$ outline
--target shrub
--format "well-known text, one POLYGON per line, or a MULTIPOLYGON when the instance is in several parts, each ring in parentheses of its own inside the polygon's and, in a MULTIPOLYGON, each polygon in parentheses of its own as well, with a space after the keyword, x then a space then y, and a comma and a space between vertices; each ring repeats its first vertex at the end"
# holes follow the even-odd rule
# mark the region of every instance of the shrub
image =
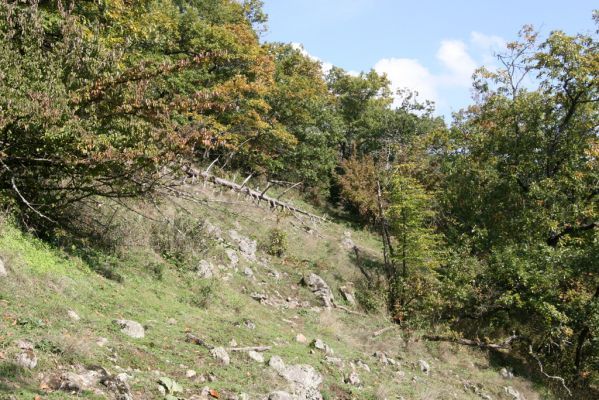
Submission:
POLYGON ((274 228, 270 230, 270 231, 266 241, 263 246, 265 252, 269 254, 274 256, 281 257, 287 252, 288 248, 287 234, 282 230, 278 228, 274 228))

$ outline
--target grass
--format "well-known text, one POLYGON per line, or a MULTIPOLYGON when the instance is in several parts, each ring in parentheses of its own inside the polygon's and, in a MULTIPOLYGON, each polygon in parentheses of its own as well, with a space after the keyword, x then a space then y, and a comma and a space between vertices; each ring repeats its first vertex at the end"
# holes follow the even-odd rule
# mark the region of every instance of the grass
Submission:
MULTIPOLYGON (((252 292, 266 293, 270 298, 309 300, 314 307, 318 300, 299 283, 303 275, 313 271, 323 276, 339 299, 338 288, 363 279, 350 253, 341 246, 344 231, 350 231, 353 240, 372 257, 369 262, 376 263, 378 239, 367 231, 357 231, 346 224, 329 223, 311 226, 310 233, 292 216, 282 217, 251 205, 241 208, 235 195, 210 193, 210 189, 204 189, 204 194, 221 202, 203 204, 179 203, 187 213, 165 206, 164 215, 178 218, 179 225, 192 227, 193 242, 169 233, 168 250, 186 249, 174 260, 165 257, 152 243, 152 234, 160 233, 155 224, 123 209, 118 224, 127 229, 111 240, 122 244, 110 254, 100 252, 91 257, 80 248, 59 249, 23 233, 8 222, 0 222, 0 255, 8 267, 9 276, 0 281, 0 399, 9 394, 19 399, 30 399, 40 394, 45 399, 72 398, 64 392, 41 393, 39 373, 50 374, 75 365, 101 365, 113 374, 127 369, 133 377, 131 385, 137 399, 161 398, 157 382, 161 376, 172 378, 184 387, 184 398, 198 392, 207 385, 225 394, 246 393, 257 399, 275 389, 285 390, 288 385, 269 368, 251 360, 243 353, 232 353, 230 366, 219 365, 204 348, 185 342, 185 333, 192 332, 213 345, 227 346, 233 338, 240 346, 269 345, 274 348, 265 354, 266 361, 273 355, 280 355, 285 362, 312 365, 324 375, 323 396, 330 399, 354 398, 365 399, 395 398, 416 399, 473 399, 478 397, 463 390, 463 380, 482 382, 492 395, 502 392, 503 385, 516 387, 530 400, 538 398, 532 383, 520 378, 505 383, 494 368, 490 367, 485 354, 458 347, 408 340, 400 330, 371 340, 371 333, 387 324, 384 314, 375 311, 364 318, 338 311, 318 312, 312 309, 288 309, 265 306, 249 297, 252 292), (266 241, 272 229, 285 227, 288 247, 281 258, 260 252, 257 259, 266 259, 266 263, 241 261, 237 271, 225 267, 216 279, 203 280, 196 277, 194 270, 198 257, 210 260, 215 266, 229 264, 225 249, 232 245, 212 239, 196 229, 206 219, 220 226, 225 239, 230 228, 259 241, 266 241), (342 371, 324 361, 323 354, 293 340, 297 333, 303 333, 308 339, 321 338, 346 362, 346 368, 342 371), (12 363, 18 351, 14 343, 24 338, 35 344, 40 365, 33 371, 21 370, 12 363), (113 319, 133 319, 146 326, 146 338, 133 339, 123 335, 113 323, 113 319), (358 370, 363 386, 356 388, 343 382, 350 369, 349 364, 361 359, 370 366, 371 372, 358 370), (376 350, 386 351, 401 362, 398 368, 379 364, 371 355, 376 350), (206 383, 185 377, 186 369, 216 376, 216 381, 206 383), (422 358, 431 362, 433 373, 429 378, 420 372, 416 362, 422 358), (102 262, 123 279, 113 279, 97 267, 102 262), (242 275, 245 264, 253 267, 254 279, 242 275), (72 309, 82 318, 74 322, 66 314, 72 309), (257 326, 252 331, 242 324, 247 319, 257 326), (193 257, 187 257, 190 242, 196 247, 193 257), (276 269, 280 275, 279 281, 270 276, 270 269, 276 269), (109 339, 104 347, 96 343, 100 337, 109 339)), ((94 393, 82 393, 75 397, 94 398, 94 393)), ((318 212, 301 202, 302 207, 318 212)))

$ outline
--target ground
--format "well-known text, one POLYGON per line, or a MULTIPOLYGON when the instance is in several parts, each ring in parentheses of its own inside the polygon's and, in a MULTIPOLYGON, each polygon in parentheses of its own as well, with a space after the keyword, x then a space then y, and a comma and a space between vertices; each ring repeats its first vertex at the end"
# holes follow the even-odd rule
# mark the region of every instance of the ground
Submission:
MULTIPOLYGON (((380 308, 381 296, 363 294, 364 278, 356 265, 352 244, 357 246, 366 261, 380 259, 380 246, 376 235, 340 221, 316 222, 287 213, 275 212, 235 194, 200 184, 185 190, 194 196, 179 196, 157 205, 131 204, 119 210, 115 226, 104 232, 106 245, 101 251, 85 242, 73 242, 70 247, 59 237, 54 244, 24 233, 6 218, 0 224, 0 256, 8 273, 0 279, 0 399, 127 398, 141 399, 188 398, 263 399, 275 391, 303 393, 268 364, 272 356, 279 356, 286 365, 309 365, 324 378, 317 389, 325 399, 502 399, 553 399, 544 387, 519 375, 507 376, 500 357, 489 357, 489 353, 454 344, 421 340, 422 331, 393 326, 380 308), (104 381, 77 387, 65 385, 66 376, 94 373, 126 380, 127 389, 119 391, 104 381), (325 308, 320 297, 299 282, 313 272, 329 285, 336 304, 344 308, 325 308), (282 257, 267 255, 269 234, 276 228, 286 233, 288 246, 282 257), (144 328, 144 338, 132 338, 123 333, 115 320, 137 320, 144 328), (230 351, 230 347, 269 346, 263 353, 264 363, 253 360, 246 351, 230 351), (226 348, 231 362, 225 366, 208 351, 212 346, 226 348), (340 293, 341 286, 354 293, 369 309, 347 302, 340 293), (24 368, 15 360, 23 354, 31 354, 38 360, 34 369, 24 368), (335 354, 312 348, 313 339, 321 339, 335 354), (186 340, 189 333, 201 339, 207 347, 186 340), (380 352, 396 361, 395 365, 382 363, 380 352), (238 265, 231 261, 230 255, 239 257, 238 265), (297 341, 297 334, 305 336, 306 342, 297 341), (389 327, 377 337, 372 334, 389 327)), ((319 215, 323 212, 295 199, 297 205, 319 215)))

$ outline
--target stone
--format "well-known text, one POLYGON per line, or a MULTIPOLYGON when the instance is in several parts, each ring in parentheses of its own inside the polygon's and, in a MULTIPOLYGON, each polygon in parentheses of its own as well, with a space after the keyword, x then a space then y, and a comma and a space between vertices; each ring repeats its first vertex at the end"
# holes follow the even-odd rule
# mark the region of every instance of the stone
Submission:
POLYGON ((325 343, 320 339, 314 339, 310 346, 318 350, 323 351, 328 355, 333 355, 334 353, 333 349, 325 343))
POLYGON ((101 347, 105 346, 108 342, 108 339, 104 337, 100 337, 96 340, 96 344, 101 347))
POLYGON ((86 370, 79 373, 71 372, 67 372, 62 374, 59 379, 59 386, 53 388, 56 390, 60 390, 72 392, 81 392, 85 390, 89 390, 97 385, 106 375, 104 371, 86 370))
POLYGON ((114 323, 118 325, 121 329, 122 333, 133 338, 145 338, 145 330, 143 326, 139 323, 135 321, 131 320, 115 320, 114 323))
POLYGON ((210 352, 213 357, 214 358, 222 364, 225 365, 229 365, 230 363, 230 357, 226 350, 222 347, 214 347, 210 352))
POLYGON ((238 232, 234 230, 230 230, 229 235, 233 241, 238 247, 243 257, 250 261, 256 261, 256 255, 255 255, 257 248, 257 242, 247 237, 242 236, 238 232))
POLYGON ((512 372, 506 368, 501 368, 501 370, 499 372, 501 376, 505 379, 512 379, 514 376, 512 372))
POLYGON ((8 274, 8 273, 6 269, 4 261, 0 257, 0 278, 6 277, 8 274))
POLYGON ((269 361, 269 366, 279 373, 280 373, 285 370, 285 365, 281 357, 277 356, 272 356, 269 361))
POLYGON ((317 275, 312 273, 307 277, 302 277, 302 283, 310 289, 317 297, 321 299, 325 307, 329 310, 334 304, 334 298, 330 288, 324 280, 324 279, 317 275))
POLYGON ((342 297, 346 300, 348 304, 352 306, 356 306, 357 303, 353 294, 347 287, 342 287, 338 290, 340 290, 342 297))
POLYGON ((67 313, 68 316, 71 320, 76 321, 80 321, 81 318, 80 317, 74 310, 68 310, 67 313))
POLYGON ((190 379, 195 377, 197 374, 198 373, 194 370, 188 369, 186 372, 186 377, 190 379))
POLYGON ((349 384, 353 386, 359 386, 361 385, 361 381, 358 374, 354 371, 352 371, 345 380, 345 383, 349 384))
POLYGON ((345 231, 344 234, 344 236, 342 240, 342 246, 347 250, 352 250, 355 246, 355 244, 351 238, 351 232, 349 231, 345 231))
POLYGON ((268 397, 268 400, 294 400, 295 398, 290 393, 282 391, 277 391, 270 393, 268 397))
POLYGON ((204 231, 209 235, 216 239, 217 241, 221 241, 223 240, 222 235, 222 230, 217 226, 213 224, 208 220, 206 220, 203 225, 204 231))
POLYGON ((204 279, 208 279, 212 277, 213 277, 214 272, 213 271, 213 267, 211 263, 205 260, 201 260, 198 265, 196 272, 199 278, 204 279))
POLYGON ((30 349, 26 349, 26 350, 17 355, 16 360, 15 358, 15 363, 19 366, 26 369, 33 369, 37 366, 38 360, 34 352, 30 349))
POLYGON ((504 387, 504 392, 514 400, 523 400, 523 398, 519 392, 517 390, 510 386, 506 386, 508 387, 504 387))
POLYGON ((171 325, 176 325, 178 321, 177 320, 173 318, 169 318, 167 321, 168 324, 171 325))
POLYGON ((244 270, 244 275, 249 278, 253 277, 254 276, 254 272, 253 271, 250 267, 246 267, 244 270))
POLYGON ((431 374, 430 373, 430 366, 426 361, 421 359, 422 360, 418 360, 418 364, 421 371, 427 375, 431 374))
POLYGON ((357 366, 368 372, 371 372, 371 370, 369 366, 367 364, 360 360, 359 359, 356 363, 357 366))
POLYGON ((17 340, 15 343, 18 348, 22 350, 33 351, 34 347, 33 343, 27 340, 19 339, 21 340, 17 340))
POLYGON ((295 341, 299 343, 305 344, 307 343, 307 339, 303 334, 299 333, 295 336, 295 341))
POLYGON ((238 264, 239 262, 239 258, 236 251, 233 249, 226 249, 225 252, 227 256, 229 259, 229 264, 231 268, 235 268, 238 264))
POLYGON ((249 351, 248 354, 249 358, 259 363, 264 363, 264 357, 261 353, 254 351, 249 351))
POLYGON ((315 388, 319 386, 323 379, 321 375, 311 366, 307 365, 292 365, 284 368, 283 372, 279 374, 287 380, 294 383, 299 385, 305 388, 315 388))
POLYGON ((338 368, 344 368, 344 363, 342 359, 337 357, 335 357, 325 356, 325 361, 337 367, 338 368))

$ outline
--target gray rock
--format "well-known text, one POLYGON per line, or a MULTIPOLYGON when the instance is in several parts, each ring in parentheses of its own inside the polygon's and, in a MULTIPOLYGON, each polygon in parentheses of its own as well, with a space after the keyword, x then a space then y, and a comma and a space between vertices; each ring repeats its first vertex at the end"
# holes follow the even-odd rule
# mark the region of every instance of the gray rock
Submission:
POLYGON ((100 381, 100 380, 106 376, 104 371, 88 370, 84 370, 79 373, 71 372, 66 372, 60 376, 60 385, 55 389, 67 391, 81 392, 85 390, 89 390, 97 385, 100 381))
POLYGON ((201 260, 198 265, 196 272, 199 278, 206 279, 213 277, 214 273, 214 269, 211 263, 206 260, 201 260))
POLYGON ((19 366, 26 369, 33 369, 37 366, 38 360, 35 354, 32 350, 28 349, 18 354, 14 362, 19 366))
POLYGON ((108 342, 108 339, 103 337, 99 337, 96 341, 96 344, 101 347, 105 346, 108 342))
POLYGON ((69 318, 74 321, 80 321, 81 318, 80 317, 74 310, 68 310, 67 313, 69 318))
POLYGON ((342 246, 347 250, 351 250, 354 248, 355 244, 351 238, 351 232, 349 231, 345 231, 344 234, 344 236, 342 240, 342 246))
POLYGON ((326 308, 331 308, 334 303, 334 298, 330 288, 324 280, 324 279, 317 275, 312 273, 307 277, 303 277, 302 282, 305 285, 319 298, 321 299, 323 303, 326 308))
POLYGON ((241 235, 235 230, 230 230, 229 235, 233 241, 238 247, 242 255, 245 258, 250 261, 256 261, 256 255, 255 255, 257 248, 257 243, 256 241, 241 235))
POLYGON ((356 306, 356 302, 355 298, 353 294, 348 288, 344 286, 339 289, 343 297, 347 302, 349 304, 352 306, 356 306))
POLYGON ((345 383, 349 384, 353 386, 359 386, 361 385, 361 381, 358 374, 354 371, 352 371, 345 380, 345 383))
POLYGON ((335 357, 325 356, 325 360, 326 362, 335 366, 340 369, 344 368, 344 363, 342 359, 337 357, 335 357))
POLYGON ((359 359, 356 363, 357 366, 368 372, 371 372, 371 370, 369 366, 367 364, 360 360, 359 359))
POLYGON ((5 277, 8 275, 4 262, 1 257, 0 260, 0 278, 5 277))
POLYGON ((418 360, 418 364, 421 371, 427 375, 429 375, 431 370, 430 367, 430 366, 426 361, 421 359, 422 360, 418 360))
POLYGON ((198 373, 194 370, 189 369, 188 371, 187 369, 185 376, 186 374, 186 377, 190 379, 195 377, 197 374, 198 373))
POLYGON ((325 343, 320 339, 314 339, 312 343, 311 342, 311 347, 312 347, 318 350, 323 351, 328 355, 333 355, 334 353, 333 349, 325 343))
POLYGON ((508 387, 504 387, 504 392, 514 400, 524 400, 523 397, 517 390, 510 386, 506 386, 508 387))
POLYGON ((290 393, 282 391, 277 391, 270 393, 268 397, 268 400, 292 400, 296 399, 296 397, 291 395, 290 393))
POLYGON ((322 376, 311 366, 307 365, 292 365, 286 367, 280 375, 287 380, 296 384, 304 388, 317 388, 323 380, 322 376))
POLYGON ((305 344, 307 343, 307 339, 303 334, 299 333, 295 336, 295 341, 299 343, 305 344))
POLYGON ((244 270, 244 275, 249 278, 253 277, 254 276, 254 272, 253 271, 250 267, 246 267, 244 270))
POLYGON ((501 368, 501 370, 499 372, 501 376, 505 379, 512 379, 514 376, 512 372, 506 368, 501 368))
POLYGON ((249 358, 259 363, 264 363, 264 358, 263 354, 260 353, 255 351, 249 351, 248 354, 249 358))
POLYGON ((396 365, 397 361, 392 358, 389 357, 385 352, 377 351, 372 355, 376 358, 383 364, 388 365, 396 365))
POLYGON ((16 345, 19 349, 29 351, 33 351, 34 347, 34 344, 31 342, 27 340, 20 339, 15 342, 16 345))
POLYGON ((230 262, 230 266, 231 268, 235 268, 238 264, 239 262, 239 258, 236 251, 232 249, 226 249, 225 252, 230 262))
POLYGON ((216 347, 210 351, 211 355, 222 364, 225 365, 229 365, 230 363, 230 359, 229 355, 226 350, 222 347, 216 347))
POLYGON ((203 227, 205 232, 209 235, 216 239, 216 240, 221 241, 223 240, 222 235, 222 230, 217 226, 213 224, 208 220, 207 219, 204 223, 203 227))
POLYGON ((286 367, 285 364, 281 358, 282 357, 276 356, 272 356, 269 361, 269 366, 279 373, 283 373, 281 372, 285 370, 286 367))
POLYGON ((121 329, 122 333, 133 338, 145 338, 145 330, 143 326, 139 323, 135 321, 131 320, 115 320, 114 323, 118 325, 121 329))

